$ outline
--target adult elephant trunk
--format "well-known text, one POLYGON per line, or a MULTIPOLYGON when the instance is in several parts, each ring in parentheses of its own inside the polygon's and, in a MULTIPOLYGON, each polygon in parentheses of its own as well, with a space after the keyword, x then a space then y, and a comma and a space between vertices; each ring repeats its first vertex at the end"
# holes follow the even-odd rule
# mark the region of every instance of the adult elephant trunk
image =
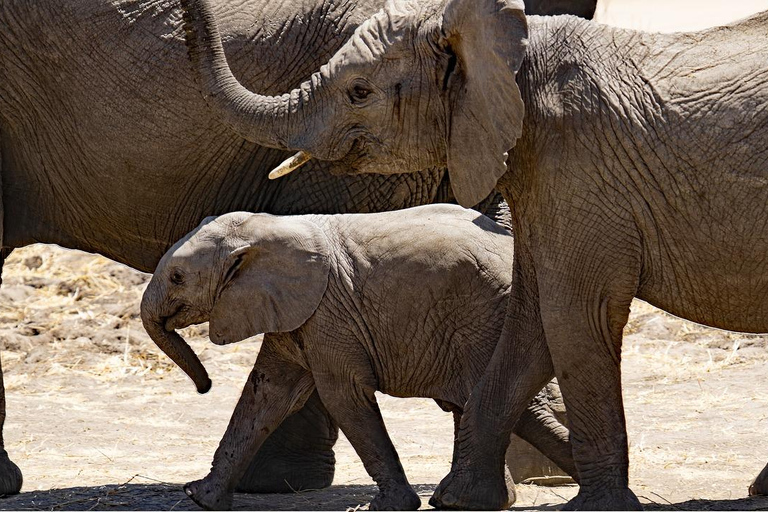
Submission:
POLYGON ((158 302, 148 298, 148 294, 145 294, 141 307, 141 314, 142 322, 148 334, 158 347, 167 355, 193 380, 199 393, 203 394, 208 392, 211 387, 211 381, 206 370, 192 349, 180 335, 173 330, 168 330, 165 326, 167 315, 157 306, 158 302))
POLYGON ((266 96, 252 93, 235 78, 227 62, 221 39, 209 0, 181 0, 184 13, 184 25, 189 55, 206 101, 222 121, 242 137, 259 145, 287 150, 304 150, 325 160, 334 159, 321 144, 313 144, 307 140, 308 127, 317 116, 319 98, 323 87, 323 71, 313 74, 311 78, 292 91, 280 96, 266 96))

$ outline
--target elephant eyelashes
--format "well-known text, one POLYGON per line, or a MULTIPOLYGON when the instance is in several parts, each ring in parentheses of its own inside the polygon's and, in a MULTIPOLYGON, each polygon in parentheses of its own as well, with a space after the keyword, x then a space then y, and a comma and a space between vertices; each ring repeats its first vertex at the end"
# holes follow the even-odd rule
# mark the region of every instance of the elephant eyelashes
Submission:
POLYGON ((184 275, 179 271, 177 270, 172 273, 170 278, 171 282, 177 285, 180 285, 184 283, 184 275))

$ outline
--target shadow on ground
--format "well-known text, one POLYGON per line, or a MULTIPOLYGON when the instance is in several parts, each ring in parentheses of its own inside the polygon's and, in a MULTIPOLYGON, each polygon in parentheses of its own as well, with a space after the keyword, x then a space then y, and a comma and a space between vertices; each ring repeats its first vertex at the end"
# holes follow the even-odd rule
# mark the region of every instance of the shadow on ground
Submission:
POLYGON ((645 510, 662 510, 666 511, 679 510, 687 511, 702 510, 712 511, 719 510, 729 511, 736 510, 749 511, 764 510, 768 510, 768 497, 764 496, 754 496, 735 499, 721 500, 708 500, 704 499, 696 500, 692 500, 676 503, 644 503, 645 510))
MULTIPOLYGON (((0 510, 199 510, 195 503, 186 497, 180 484, 131 484, 85 487, 75 487, 23 493, 13 496, 0 498, 0 510)), ((236 494, 233 509, 246 510, 345 510, 369 503, 377 491, 374 485, 338 485, 327 489, 283 494, 236 494)), ((434 485, 414 485, 415 490, 423 497, 429 497, 434 489, 434 485)))
MULTIPOLYGON (((130 484, 86 487, 75 487, 23 493, 17 495, 0 498, 0 510, 200 510, 197 506, 183 494, 182 485, 161 483, 147 484, 130 484)), ((376 493, 376 487, 371 485, 339 485, 327 489, 286 494, 264 494, 258 495, 236 494, 233 509, 242 510, 348 510, 369 502, 376 493)), ((728 500, 694 500, 676 503, 645 502, 645 510, 671 511, 680 510, 768 510, 768 497, 752 497, 728 500)), ((434 488, 434 484, 413 485, 425 505, 434 488)), ((535 507, 513 507, 512 510, 557 510, 563 505, 543 505, 535 507)))
MULTIPOLYGON (((677 503, 652 501, 648 498, 643 496, 641 500, 646 511, 749 511, 768 510, 768 496, 759 496, 725 500, 691 500, 677 503)), ((562 508, 564 504, 551 505, 550 503, 545 505, 530 507, 510 507, 514 511, 537 510, 543 511, 558 510, 562 508)))

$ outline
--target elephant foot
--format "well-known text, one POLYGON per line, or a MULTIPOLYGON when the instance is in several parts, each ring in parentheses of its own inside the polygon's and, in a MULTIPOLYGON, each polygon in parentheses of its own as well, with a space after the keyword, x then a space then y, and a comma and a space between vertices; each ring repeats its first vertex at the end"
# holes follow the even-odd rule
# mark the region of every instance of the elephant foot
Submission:
POLYGON ((222 486, 211 482, 210 477, 188 483, 184 487, 184 492, 199 506, 205 510, 232 510, 233 493, 227 490, 222 486))
POLYGON ((749 487, 749 495, 752 496, 764 495, 768 495, 768 465, 767 465, 756 478, 753 483, 749 487))
POLYGON ((10 459, 6 451, 2 450, 0 453, 0 495, 4 496, 9 495, 18 494, 21 489, 23 481, 22 473, 18 466, 13 462, 10 459))
POLYGON ((388 486, 385 488, 381 488, 380 492, 374 497, 369 506, 369 510, 417 510, 421 505, 421 500, 414 490, 408 485, 398 485, 396 486, 388 486))
POLYGON ((642 510, 643 508, 635 494, 628 488, 610 489, 600 488, 598 492, 585 492, 583 487, 581 487, 577 496, 567 503, 562 510, 593 510, 597 511, 604 510, 642 510))
POLYGON ((509 508, 516 500, 515 486, 509 473, 505 468, 504 474, 493 474, 452 470, 441 482, 430 499, 429 504, 437 509, 480 510, 499 510, 509 508))

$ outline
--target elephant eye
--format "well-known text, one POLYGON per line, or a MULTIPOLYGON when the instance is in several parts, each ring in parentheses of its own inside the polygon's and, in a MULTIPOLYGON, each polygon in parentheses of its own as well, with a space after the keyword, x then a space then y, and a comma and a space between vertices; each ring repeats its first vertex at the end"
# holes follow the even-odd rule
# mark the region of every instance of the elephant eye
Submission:
POLYGON ((184 280, 184 276, 179 270, 175 270, 171 275, 170 279, 171 279, 172 283, 179 285, 183 284, 184 280))
POLYGON ((356 81, 351 86, 348 93, 351 101, 354 104, 360 104, 366 101, 373 92, 373 90, 366 84, 362 81, 356 81))

